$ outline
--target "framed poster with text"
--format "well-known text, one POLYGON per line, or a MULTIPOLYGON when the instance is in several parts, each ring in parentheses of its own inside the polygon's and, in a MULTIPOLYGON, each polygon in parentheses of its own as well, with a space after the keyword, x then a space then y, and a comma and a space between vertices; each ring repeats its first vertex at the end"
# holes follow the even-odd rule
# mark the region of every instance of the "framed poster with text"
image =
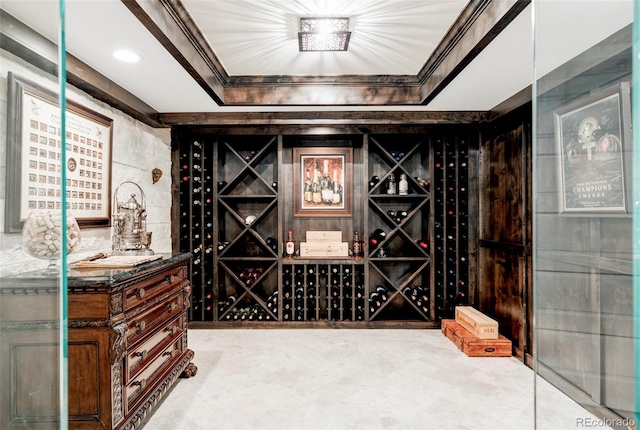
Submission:
POLYGON ((628 82, 623 82, 614 86, 580 99, 555 111, 554 116, 555 135, 559 156, 558 170, 559 178, 560 213, 564 215, 583 216, 626 216, 629 212, 627 185, 625 175, 629 170, 625 160, 625 152, 631 149, 630 91, 628 82))
POLYGON ((82 227, 110 226, 112 120, 98 113, 85 108, 68 100, 65 113, 66 135, 62 136, 60 107, 55 94, 9 72, 8 83, 7 186, 5 213, 5 233, 21 231, 23 222, 31 211, 62 211, 62 191, 65 190, 66 206, 82 227), (62 145, 65 145, 66 159, 62 161, 62 145), (62 169, 65 169, 66 183, 62 183, 62 169))

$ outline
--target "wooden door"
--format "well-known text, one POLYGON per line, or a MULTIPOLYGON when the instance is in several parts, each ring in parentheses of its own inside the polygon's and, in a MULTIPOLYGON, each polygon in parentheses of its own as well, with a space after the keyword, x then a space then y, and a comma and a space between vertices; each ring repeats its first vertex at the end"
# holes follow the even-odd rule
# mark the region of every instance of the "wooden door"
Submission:
POLYGON ((531 201, 530 126, 526 121, 503 123, 485 132, 480 144, 479 158, 478 259, 478 301, 480 310, 498 321, 501 334, 512 340, 515 355, 522 357, 531 353, 532 337, 531 323, 532 311, 531 268, 531 201))

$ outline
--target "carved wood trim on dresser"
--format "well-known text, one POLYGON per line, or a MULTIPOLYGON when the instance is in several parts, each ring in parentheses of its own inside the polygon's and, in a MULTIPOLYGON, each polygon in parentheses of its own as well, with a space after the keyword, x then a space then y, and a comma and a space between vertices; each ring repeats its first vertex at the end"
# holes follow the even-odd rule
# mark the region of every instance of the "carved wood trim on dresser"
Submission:
MULTIPOLYGON (((69 429, 139 429, 180 377, 193 376, 198 369, 191 363, 195 353, 187 348, 187 310, 190 305, 191 287, 187 278, 187 265, 192 255, 187 253, 170 256, 132 269, 70 271, 68 279, 68 377, 69 429)), ((57 279, 39 277, 33 273, 2 279, 0 290, 3 300, 0 328, 3 332, 1 350, 3 354, 23 344, 34 343, 33 339, 40 341, 44 332, 48 350, 57 351, 57 279), (22 309, 29 309, 31 314, 23 316, 16 310, 10 312, 12 300, 22 309), (13 331, 20 336, 3 336, 13 331)), ((42 411, 32 411, 33 422, 27 417, 11 417, 10 411, 21 410, 15 403, 16 396, 3 395, 0 405, 1 428, 57 428, 57 417, 43 415, 42 411), (6 422, 4 416, 16 422, 6 422)), ((57 385, 57 365, 38 371, 21 369, 18 360, 5 360, 0 358, 1 374, 18 373, 23 378, 38 378, 42 384, 48 378, 52 385, 57 385)), ((3 378, 1 382, 12 383, 3 378)))

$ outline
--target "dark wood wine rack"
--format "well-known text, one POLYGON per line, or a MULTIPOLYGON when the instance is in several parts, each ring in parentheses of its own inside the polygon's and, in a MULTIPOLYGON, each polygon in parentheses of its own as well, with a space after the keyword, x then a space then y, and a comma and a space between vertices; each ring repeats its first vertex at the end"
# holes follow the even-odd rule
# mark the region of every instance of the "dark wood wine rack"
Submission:
POLYGON ((282 320, 291 322, 310 321, 366 321, 365 311, 366 304, 365 291, 364 265, 362 260, 355 260, 347 262, 341 262, 336 260, 318 261, 300 261, 285 261, 282 265, 282 320))
POLYGON ((368 316, 370 321, 407 319, 421 321, 433 320, 430 304, 432 300, 430 282, 431 275, 430 238, 430 177, 429 146, 422 135, 374 135, 369 138, 368 155, 368 168, 370 182, 368 200, 368 226, 369 236, 368 259, 368 298, 374 296, 376 288, 383 287, 387 292, 386 300, 370 303, 368 316), (396 186, 401 175, 406 175, 408 183, 408 195, 399 195, 396 189, 393 194, 388 194, 391 175, 395 178, 396 186), (372 245, 372 236, 376 230, 385 232, 384 239, 372 245), (393 216, 398 212, 407 213, 404 217, 393 216), (425 244, 426 248, 420 247, 419 242, 425 244), (380 179, 377 183, 372 178, 380 179))
MULTIPOLYGON (((357 146, 354 167, 360 174, 354 176, 357 189, 365 190, 355 208, 352 220, 336 223, 349 230, 360 230, 365 244, 365 257, 358 259, 288 259, 283 257, 283 239, 292 225, 300 239, 308 226, 331 229, 331 220, 293 220, 291 209, 290 181, 292 150, 299 140, 281 135, 241 134, 205 134, 179 147, 180 249, 194 254, 190 269, 193 289, 190 319, 225 325, 249 325, 271 323, 319 326, 323 324, 366 324, 372 327, 396 326, 400 324, 421 324, 425 327, 438 325, 440 320, 451 315, 454 304, 461 304, 468 293, 467 192, 468 175, 466 141, 452 136, 436 137, 420 134, 366 134, 346 141, 357 146), (406 175, 410 190, 407 195, 389 194, 385 191, 392 173, 399 182, 401 174, 406 175), (384 231, 384 239, 373 245, 368 241, 375 230, 384 231), (371 186, 368 180, 377 175, 379 181, 371 186)), ((310 140, 311 145, 322 146, 322 137, 310 140)), ((344 240, 350 241, 352 231, 343 231, 344 240)), ((326 136, 334 146, 338 141, 326 136)))

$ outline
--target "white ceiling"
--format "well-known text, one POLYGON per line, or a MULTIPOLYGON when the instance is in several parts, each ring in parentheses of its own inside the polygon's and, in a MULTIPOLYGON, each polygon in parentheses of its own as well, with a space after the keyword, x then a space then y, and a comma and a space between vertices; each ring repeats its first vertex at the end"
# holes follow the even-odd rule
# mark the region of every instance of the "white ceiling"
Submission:
MULTIPOLYGON (((185 6, 207 39, 229 75, 296 75, 403 74, 416 75, 464 6, 467 0, 244 0, 182 0, 185 6), (299 53, 297 43, 297 19, 315 14, 349 16, 352 35, 349 51, 336 53, 299 53)), ((532 11, 531 4, 433 100, 426 106, 219 107, 119 0, 66 0, 66 39, 67 51, 133 94, 161 113, 180 112, 327 110, 489 110, 532 83, 533 74, 532 11), (112 53, 123 46, 142 54, 143 62, 125 65, 113 59, 112 53)), ((633 17, 633 0, 536 0, 536 21, 544 26, 537 39, 537 74, 541 76, 631 22, 633 17)), ((52 41, 58 39, 58 2, 54 0, 2 0, 0 7, 52 41)))
POLYGON ((316 75, 416 75, 466 4, 468 0, 401 0, 391 1, 351 0, 314 0, 245 1, 227 0, 208 1, 196 0, 182 1, 230 75, 291 75, 295 76, 316 75), (316 16, 348 17, 351 36, 347 52, 332 52, 302 53, 298 51, 299 18, 316 16))

